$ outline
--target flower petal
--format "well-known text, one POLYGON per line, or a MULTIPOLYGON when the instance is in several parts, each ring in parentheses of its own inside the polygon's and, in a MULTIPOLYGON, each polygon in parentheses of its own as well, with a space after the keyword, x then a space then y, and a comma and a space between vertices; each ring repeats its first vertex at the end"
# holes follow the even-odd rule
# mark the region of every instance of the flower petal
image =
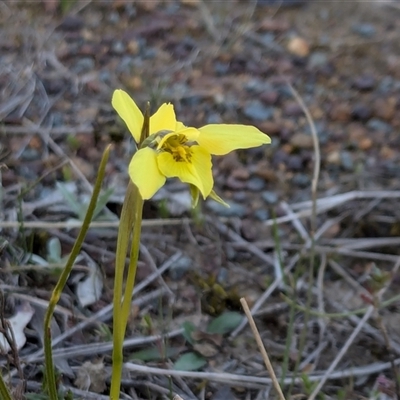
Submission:
POLYGON ((164 184, 166 180, 165 176, 159 170, 157 162, 157 153, 152 149, 148 147, 136 151, 129 165, 129 174, 132 181, 138 188, 141 195, 144 200, 150 199, 164 184))
POLYGON ((165 152, 160 153, 157 158, 159 168, 162 174, 163 174, 167 177, 178 177, 183 182, 191 184, 197 187, 202 194, 203 198, 206 198, 210 193, 213 187, 213 183, 211 155, 204 149, 199 146, 195 145, 190 147, 192 152, 191 162, 180 161, 180 162, 175 161, 171 153, 165 152))
POLYGON ((186 127, 182 122, 178 121, 176 123, 175 131, 178 131, 182 129, 185 129, 186 127))
POLYGON ((271 138, 253 126, 249 126, 233 124, 211 124, 203 127, 199 128, 200 134, 197 140, 198 144, 206 149, 210 154, 219 155, 224 155, 236 149, 243 149, 261 146, 261 145, 271 143, 271 138))
POLYGON ((150 118, 150 134, 156 133, 164 130, 175 131, 177 123, 173 105, 170 103, 163 103, 159 108, 150 118))
POLYGON ((144 119, 143 115, 139 108, 133 100, 125 91, 119 89, 114 91, 112 99, 112 105, 126 125, 133 136, 137 144, 139 142, 144 119))

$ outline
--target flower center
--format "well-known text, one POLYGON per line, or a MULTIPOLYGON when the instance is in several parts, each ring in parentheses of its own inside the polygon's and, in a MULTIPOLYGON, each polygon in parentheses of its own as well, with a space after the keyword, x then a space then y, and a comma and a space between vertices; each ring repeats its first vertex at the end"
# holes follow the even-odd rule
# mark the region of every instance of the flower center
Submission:
POLYGON ((192 152, 190 148, 190 143, 185 135, 181 134, 175 134, 168 137, 162 145, 161 150, 171 153, 175 161, 180 162, 191 162, 192 152))

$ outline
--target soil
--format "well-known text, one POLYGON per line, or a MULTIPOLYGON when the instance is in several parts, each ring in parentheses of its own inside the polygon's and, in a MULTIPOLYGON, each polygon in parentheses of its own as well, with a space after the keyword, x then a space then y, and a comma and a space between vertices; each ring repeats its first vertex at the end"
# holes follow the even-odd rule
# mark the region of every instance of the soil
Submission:
POLYGON ((126 366, 121 399, 166 399, 177 393, 185 400, 277 399, 249 326, 235 327, 244 316, 239 299, 243 296, 254 310, 257 326, 287 398, 307 398, 320 381, 326 399, 396 399, 400 353, 399 288, 400 108, 400 5, 395 2, 344 2, 280 1, 120 0, 114 1, 6 2, 0 3, 0 283, 4 317, 31 315, 23 334, 27 342, 0 358, 3 371, 13 371, 13 386, 39 400, 43 375, 43 317, 60 269, 75 240, 104 149, 114 143, 104 182, 104 208, 88 235, 55 314, 53 338, 63 333, 66 337, 54 349, 61 391, 73 393, 74 398, 106 399, 110 385, 112 324, 111 304, 118 219, 128 181, 127 166, 135 148, 129 133, 112 108, 110 100, 114 89, 125 89, 143 110, 149 100, 153 111, 164 102, 173 102, 178 118, 191 127, 213 123, 253 124, 272 138, 271 145, 214 158, 215 191, 232 206, 227 209, 208 199, 192 211, 188 187, 172 179, 145 207, 141 250, 137 281, 144 288, 135 295, 125 349, 126 366), (218 332, 207 332, 207 326, 223 315, 218 332), (158 371, 173 368, 184 372, 178 377, 158 371), (161 278, 154 274, 159 267, 164 271, 161 278), (184 374, 192 368, 198 375, 184 374), (313 194, 319 199, 314 210, 313 194))

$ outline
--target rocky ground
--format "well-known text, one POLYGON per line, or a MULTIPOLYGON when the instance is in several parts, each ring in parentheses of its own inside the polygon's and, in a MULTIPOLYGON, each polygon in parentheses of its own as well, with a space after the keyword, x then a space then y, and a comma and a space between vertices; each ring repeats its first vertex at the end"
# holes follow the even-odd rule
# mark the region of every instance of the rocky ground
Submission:
POLYGON ((0 285, 3 295, 3 315, 22 322, 19 358, 12 352, 0 359, 4 373, 12 370, 15 386, 25 379, 32 399, 41 399, 43 316, 60 268, 74 241, 105 145, 114 144, 101 199, 106 206, 96 220, 57 309, 53 337, 62 336, 54 351, 60 376, 60 388, 74 392, 74 398, 107 399, 111 364, 111 309, 117 220, 128 180, 127 166, 134 150, 130 135, 109 104, 113 90, 120 88, 127 90, 142 108, 149 100, 154 109, 163 102, 173 102, 179 119, 192 127, 221 122, 253 124, 272 137, 271 145, 214 159, 215 190, 232 206, 227 209, 210 200, 193 212, 187 187, 172 179, 146 207, 136 294, 125 347, 126 363, 122 399, 163 399, 178 393, 182 398, 219 400, 276 398, 252 334, 244 322, 239 297, 245 297, 253 310, 261 335, 287 398, 307 398, 320 382, 326 399, 396 399, 400 355, 399 280, 400 113, 400 4, 389 2, 235 1, 168 0, 128 1, 104 1, 30 3, 7 1, 0 4, 0 174, 0 285), (312 205, 313 191, 319 200, 312 205))

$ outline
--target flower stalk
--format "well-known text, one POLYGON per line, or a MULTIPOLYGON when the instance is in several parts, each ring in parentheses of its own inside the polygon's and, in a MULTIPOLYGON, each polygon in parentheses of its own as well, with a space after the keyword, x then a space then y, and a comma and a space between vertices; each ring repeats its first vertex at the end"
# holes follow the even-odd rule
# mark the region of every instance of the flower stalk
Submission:
POLYGON ((83 243, 90 226, 91 221, 95 212, 96 207, 102 184, 105 174, 105 169, 110 154, 111 144, 105 150, 102 157, 91 199, 79 233, 66 264, 52 293, 44 320, 44 346, 45 368, 46 383, 48 395, 50 400, 58 400, 58 396, 52 351, 51 334, 51 323, 55 308, 60 298, 63 289, 67 281, 75 261, 80 252, 83 243))
MULTIPOLYGON (((123 344, 131 307, 131 301, 133 293, 137 268, 137 263, 139 254, 143 205, 144 202, 137 187, 130 180, 126 193, 121 213, 118 233, 115 266, 114 292, 113 303, 113 338, 112 371, 110 395, 110 400, 118 400, 120 397, 120 391, 123 363, 123 344), (126 257, 129 245, 129 241, 132 236, 131 247, 129 259, 129 263, 125 285, 125 290, 123 290, 126 257)), ((149 106, 148 104, 144 117, 142 130, 139 145, 144 142, 148 136, 149 128, 149 106)))

